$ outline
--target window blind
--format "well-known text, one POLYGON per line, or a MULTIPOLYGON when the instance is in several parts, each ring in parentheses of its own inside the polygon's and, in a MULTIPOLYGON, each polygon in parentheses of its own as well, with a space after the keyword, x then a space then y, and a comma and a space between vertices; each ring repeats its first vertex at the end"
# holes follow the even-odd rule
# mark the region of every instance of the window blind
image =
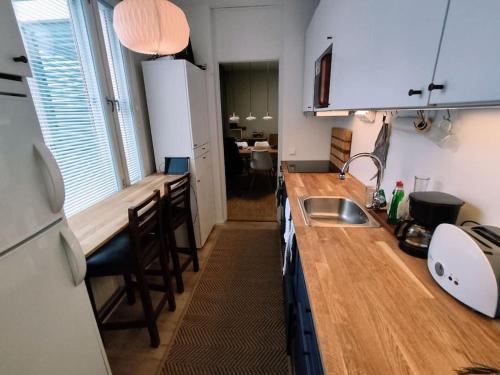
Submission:
POLYGON ((101 21, 103 35, 106 52, 107 63, 109 68, 114 97, 116 101, 116 107, 120 128, 121 135, 125 156, 130 182, 133 183, 141 180, 143 176, 137 143, 136 131, 134 124, 133 111, 129 92, 128 81, 121 46, 113 28, 113 9, 106 4, 98 1, 98 8, 101 21))
POLYGON ((100 93, 90 44, 85 24, 82 6, 78 0, 14 0, 13 3, 34 76, 28 80, 45 141, 58 163, 63 176, 66 192, 65 212, 69 216, 80 211, 116 192, 120 187, 117 173, 115 169, 109 134, 106 125, 102 98, 100 93))

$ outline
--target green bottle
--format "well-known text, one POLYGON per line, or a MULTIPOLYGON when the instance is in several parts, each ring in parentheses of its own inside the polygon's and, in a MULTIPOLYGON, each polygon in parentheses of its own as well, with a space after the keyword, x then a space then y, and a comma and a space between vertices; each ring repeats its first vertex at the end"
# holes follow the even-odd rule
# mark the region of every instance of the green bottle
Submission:
POLYGON ((395 190, 393 191, 393 195, 388 215, 388 223, 393 224, 397 224, 398 222, 397 211, 399 204, 403 199, 404 197, 403 182, 401 181, 397 181, 395 190))

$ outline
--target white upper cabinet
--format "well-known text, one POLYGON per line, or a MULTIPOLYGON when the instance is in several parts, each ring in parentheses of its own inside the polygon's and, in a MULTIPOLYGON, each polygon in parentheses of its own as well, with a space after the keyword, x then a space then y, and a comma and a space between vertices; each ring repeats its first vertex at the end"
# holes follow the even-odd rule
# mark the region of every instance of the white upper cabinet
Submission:
POLYGON ((439 88, 432 90, 430 97, 430 105, 466 104, 464 105, 500 103, 500 0, 451 0, 433 82, 439 88), (444 86, 441 90, 440 85, 444 86))
POLYGON ((439 47, 439 43, 446 12, 448 0, 336 0, 331 17, 334 25, 332 71, 330 94, 330 109, 361 109, 421 107, 427 105, 428 96, 427 87, 432 79, 436 57, 439 47))
POLYGON ((333 47, 329 102, 328 110, 382 109, 412 108, 490 105, 500 103, 500 50, 496 42, 500 37, 500 0, 322 0, 317 7, 306 34, 304 78, 304 111, 311 111, 314 95, 314 62, 332 42, 333 47))
POLYGON ((306 32, 305 39, 304 72, 303 108, 303 112, 309 112, 314 110, 315 62, 328 47, 332 42, 331 38, 332 30, 331 16, 332 14, 333 0, 322 0, 316 9, 306 32))
POLYGON ((19 31, 18 26, 12 5, 11 0, 2 0, 0 3, 0 34, 2 37, 2 45, 0 49, 0 73, 9 74, 20 76, 31 76, 31 72, 21 35, 19 31))

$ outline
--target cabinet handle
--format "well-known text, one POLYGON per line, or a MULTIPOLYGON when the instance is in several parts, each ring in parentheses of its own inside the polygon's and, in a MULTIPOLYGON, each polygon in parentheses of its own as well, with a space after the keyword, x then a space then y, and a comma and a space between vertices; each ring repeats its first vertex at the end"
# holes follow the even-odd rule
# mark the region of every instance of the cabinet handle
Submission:
POLYGON ((334 38, 331 36, 327 36, 327 40, 331 40, 334 38))
POLYGON ((410 89, 408 93, 409 96, 418 95, 422 95, 422 90, 416 90, 410 89))
POLYGON ((58 213, 63 207, 65 199, 65 191, 63 178, 57 163, 54 157, 48 148, 44 143, 36 143, 34 146, 35 153, 39 156, 48 173, 50 181, 49 192, 49 200, 51 209, 53 213, 58 213))
POLYGON ((28 63, 28 60, 26 56, 22 55, 21 56, 15 57, 13 57, 13 61, 16 62, 28 63))
POLYGON ((442 90, 446 87, 442 84, 437 84, 431 83, 430 85, 429 83, 428 89, 429 91, 438 90, 442 90))
POLYGON ((66 227, 61 229, 60 234, 64 244, 64 247, 73 278, 74 284, 76 286, 80 285, 85 278, 86 272, 86 262, 83 250, 79 242, 75 236, 68 227, 66 227))

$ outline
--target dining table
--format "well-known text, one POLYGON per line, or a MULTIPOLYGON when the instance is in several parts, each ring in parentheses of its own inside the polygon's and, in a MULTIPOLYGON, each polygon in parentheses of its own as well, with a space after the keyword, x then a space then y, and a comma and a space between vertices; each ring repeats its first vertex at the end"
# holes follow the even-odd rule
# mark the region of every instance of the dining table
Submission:
POLYGON ((268 151, 272 157, 276 157, 278 153, 278 149, 277 149, 270 147, 256 147, 258 148, 251 146, 247 147, 239 148, 239 152, 240 156, 245 157, 250 157, 253 150, 254 151, 268 151))

